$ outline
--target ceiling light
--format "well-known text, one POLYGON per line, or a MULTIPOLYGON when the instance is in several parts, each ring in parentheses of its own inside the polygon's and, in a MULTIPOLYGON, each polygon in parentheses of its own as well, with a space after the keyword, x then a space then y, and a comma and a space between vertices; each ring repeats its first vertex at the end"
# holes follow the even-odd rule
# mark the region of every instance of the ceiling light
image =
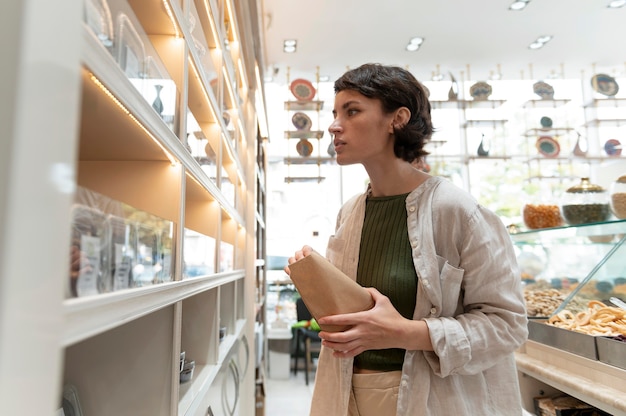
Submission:
POLYGON ((522 10, 527 6, 530 1, 531 0, 516 0, 509 6, 509 10, 518 11, 522 10))
POLYGON ((620 8, 626 5, 626 0, 611 0, 607 6, 609 8, 620 8))
POLYGON ((539 49, 541 48, 548 42, 553 38, 552 35, 543 35, 539 37, 527 47, 531 49, 539 49))
POLYGON ((288 39, 283 42, 283 51, 286 53, 293 53, 296 51, 297 47, 297 41, 294 39, 288 39))
POLYGON ((420 37, 414 37, 410 39, 408 45, 407 43, 406 50, 409 51, 417 51, 420 47, 423 42, 424 42, 424 38, 420 37))
POLYGON ((320 76, 319 81, 322 82, 326 82, 330 81, 330 76, 328 75, 322 75, 324 76, 320 76))

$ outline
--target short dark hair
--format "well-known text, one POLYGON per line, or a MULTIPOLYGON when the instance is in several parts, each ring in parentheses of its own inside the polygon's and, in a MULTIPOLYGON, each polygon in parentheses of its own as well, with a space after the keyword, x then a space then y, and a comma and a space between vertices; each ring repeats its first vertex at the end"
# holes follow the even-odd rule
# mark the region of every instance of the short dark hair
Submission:
POLYGON ((367 97, 380 100, 384 111, 390 113, 401 107, 407 107, 411 113, 410 121, 405 125, 394 129, 395 142, 394 147, 395 156, 411 163, 418 158, 429 154, 424 148, 425 144, 431 138, 433 131, 431 116, 431 108, 426 88, 408 71, 396 66, 390 66, 374 63, 368 63, 348 71, 335 81, 334 86, 335 94, 344 90, 353 90, 367 97))

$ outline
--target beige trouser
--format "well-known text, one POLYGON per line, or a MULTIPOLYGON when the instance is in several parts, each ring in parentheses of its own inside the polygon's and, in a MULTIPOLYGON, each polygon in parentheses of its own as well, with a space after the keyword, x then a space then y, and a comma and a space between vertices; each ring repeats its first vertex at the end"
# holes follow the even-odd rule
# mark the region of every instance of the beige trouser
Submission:
POLYGON ((352 392, 351 390, 348 412, 348 416, 396 416, 398 394, 402 371, 391 371, 389 372, 352 374, 352 392))

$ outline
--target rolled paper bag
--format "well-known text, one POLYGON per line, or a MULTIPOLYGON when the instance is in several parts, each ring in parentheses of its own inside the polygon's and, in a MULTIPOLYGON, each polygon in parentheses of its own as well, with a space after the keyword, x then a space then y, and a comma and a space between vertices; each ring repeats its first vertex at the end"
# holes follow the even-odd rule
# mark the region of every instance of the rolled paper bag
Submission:
MULTIPOLYGON (((312 316, 319 322, 320 318, 331 315, 359 312, 371 309, 375 304, 369 292, 345 274, 317 252, 313 251, 311 254, 289 265, 290 277, 312 316)), ((330 332, 339 332, 347 330, 350 326, 328 325, 320 325, 322 330, 330 332)))

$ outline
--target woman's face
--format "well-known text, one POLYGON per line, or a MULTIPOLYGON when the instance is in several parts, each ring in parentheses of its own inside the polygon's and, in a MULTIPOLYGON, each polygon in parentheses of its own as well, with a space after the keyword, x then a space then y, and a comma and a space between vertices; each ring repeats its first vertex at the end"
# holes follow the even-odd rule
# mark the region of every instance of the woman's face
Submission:
POLYGON ((393 114, 384 114, 380 100, 369 98, 353 90, 343 90, 336 94, 333 112, 334 120, 329 127, 329 131, 334 137, 334 145, 338 164, 343 165, 361 163, 365 166, 378 160, 384 161, 388 157, 393 155, 393 114))

